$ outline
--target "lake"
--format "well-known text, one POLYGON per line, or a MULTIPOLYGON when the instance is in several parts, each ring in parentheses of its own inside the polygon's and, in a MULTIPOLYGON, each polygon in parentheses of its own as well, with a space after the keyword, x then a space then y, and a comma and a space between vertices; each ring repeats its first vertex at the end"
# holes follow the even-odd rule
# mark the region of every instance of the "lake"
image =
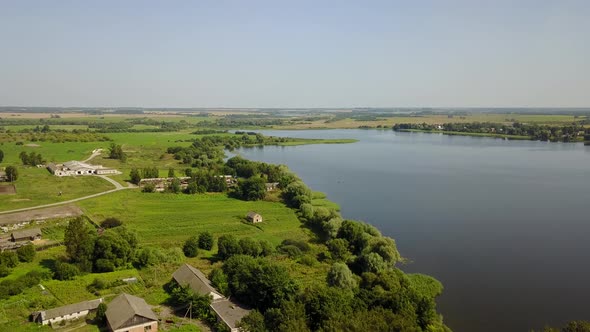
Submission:
POLYGON ((342 217, 366 221, 376 226, 386 235, 394 238, 402 255, 412 262, 400 268, 408 272, 420 272, 434 276, 442 282, 446 290, 438 300, 439 311, 443 314, 445 323, 455 331, 528 331, 548 324, 560 326, 568 320, 581 319, 590 320, 588 305, 590 298, 590 147, 573 143, 553 143, 529 141, 510 141, 492 138, 454 136, 420 133, 399 133, 387 130, 314 130, 310 131, 261 131, 266 135, 312 138, 354 138, 360 141, 352 144, 312 145, 284 147, 245 148, 237 152, 249 159, 289 165, 313 190, 327 192, 328 198, 342 205, 342 217))

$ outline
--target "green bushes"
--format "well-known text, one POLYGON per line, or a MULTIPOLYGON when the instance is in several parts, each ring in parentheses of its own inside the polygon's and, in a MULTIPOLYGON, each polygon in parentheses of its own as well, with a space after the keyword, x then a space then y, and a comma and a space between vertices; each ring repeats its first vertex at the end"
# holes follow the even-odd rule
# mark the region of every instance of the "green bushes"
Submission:
POLYGON ((197 236, 193 236, 188 239, 185 242, 183 246, 183 251, 186 257, 196 257, 198 254, 199 244, 199 240, 197 236))
POLYGON ((18 258, 21 262, 32 262, 36 254, 36 251, 34 245, 30 244, 26 245, 18 248, 16 251, 18 258))
POLYGON ((71 280, 75 278, 76 276, 80 275, 80 271, 76 265, 63 262, 59 260, 55 262, 54 269, 54 279, 61 280, 71 280))
POLYGON ((213 235, 209 232, 204 232, 199 234, 198 239, 198 245, 200 249, 207 250, 211 250, 214 244, 214 240, 213 235))

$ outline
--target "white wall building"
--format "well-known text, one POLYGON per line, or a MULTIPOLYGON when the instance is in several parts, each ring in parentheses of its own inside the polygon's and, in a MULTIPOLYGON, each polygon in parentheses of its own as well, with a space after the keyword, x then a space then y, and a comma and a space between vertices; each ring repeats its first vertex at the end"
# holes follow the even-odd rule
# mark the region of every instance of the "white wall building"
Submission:
POLYGON ((123 174, 115 169, 110 168, 106 168, 100 165, 93 165, 77 161, 70 161, 62 164, 57 164, 51 163, 47 165, 48 170, 53 174, 57 176, 65 176, 88 175, 98 175, 119 174, 123 174))

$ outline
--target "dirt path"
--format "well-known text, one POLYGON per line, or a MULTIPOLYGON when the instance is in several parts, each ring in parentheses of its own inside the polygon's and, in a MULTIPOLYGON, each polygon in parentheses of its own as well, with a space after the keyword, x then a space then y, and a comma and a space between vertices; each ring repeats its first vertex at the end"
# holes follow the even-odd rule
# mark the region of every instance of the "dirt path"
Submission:
POLYGON ((86 163, 97 156, 101 154, 102 150, 103 149, 97 149, 95 150, 94 150, 90 157, 85 160, 81 161, 84 163, 86 163))

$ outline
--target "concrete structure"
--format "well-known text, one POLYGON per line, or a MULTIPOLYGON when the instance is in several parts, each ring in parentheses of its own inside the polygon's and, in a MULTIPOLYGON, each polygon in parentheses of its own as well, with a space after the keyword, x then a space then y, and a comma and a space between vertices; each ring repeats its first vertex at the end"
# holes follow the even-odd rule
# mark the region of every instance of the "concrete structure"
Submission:
POLYGON ((103 302, 102 298, 94 300, 81 302, 38 312, 32 313, 33 321, 45 325, 51 325, 65 321, 75 320, 87 316, 91 311, 96 310, 99 304, 103 302))
POLYGON ((1 170, 0 171, 0 182, 2 182, 9 181, 9 180, 7 176, 5 171, 1 170))
POLYGON ((188 285, 196 294, 203 295, 208 295, 212 297, 211 309, 215 312, 218 320, 228 327, 231 332, 238 332, 237 323, 251 311, 242 305, 231 299, 227 299, 212 286, 211 283, 201 271, 188 264, 185 264, 173 273, 173 278, 179 285, 188 285))
POLYGON ((65 176, 88 175, 100 175, 119 174, 123 174, 115 169, 110 168, 106 168, 100 165, 93 165, 77 161, 70 161, 62 164, 57 164, 51 163, 47 165, 47 169, 53 174, 57 176, 65 176))
POLYGON ((123 293, 111 301, 108 306, 106 313, 107 324, 109 331, 116 332, 133 332, 158 331, 158 319, 147 303, 143 299, 124 293, 123 293))
POLYGON ((188 264, 184 264, 178 269, 173 273, 173 279, 180 285, 184 286, 188 285, 194 293, 201 295, 210 295, 214 301, 224 298, 222 294, 218 292, 211 284, 207 277, 199 270, 195 268, 188 264))
POLYGON ((251 211, 249 211, 246 217, 250 222, 255 223, 259 223, 263 221, 261 215, 255 212, 251 211))
POLYGON ((41 230, 38 228, 34 228, 32 229, 27 229, 15 231, 11 234, 11 242, 32 241, 41 238, 42 234, 41 230))

